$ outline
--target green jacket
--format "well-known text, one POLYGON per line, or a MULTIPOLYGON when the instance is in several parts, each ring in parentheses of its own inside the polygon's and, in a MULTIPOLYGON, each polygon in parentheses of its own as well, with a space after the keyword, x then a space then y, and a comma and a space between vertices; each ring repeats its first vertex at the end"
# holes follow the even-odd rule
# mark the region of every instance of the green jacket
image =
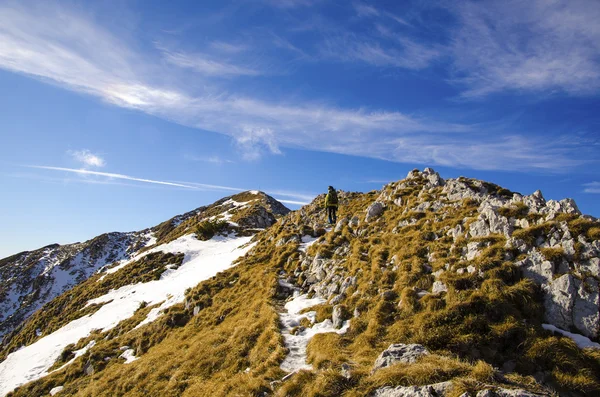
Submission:
POLYGON ((332 207, 338 207, 338 199, 337 194, 334 190, 330 190, 327 194, 325 200, 325 208, 332 207))

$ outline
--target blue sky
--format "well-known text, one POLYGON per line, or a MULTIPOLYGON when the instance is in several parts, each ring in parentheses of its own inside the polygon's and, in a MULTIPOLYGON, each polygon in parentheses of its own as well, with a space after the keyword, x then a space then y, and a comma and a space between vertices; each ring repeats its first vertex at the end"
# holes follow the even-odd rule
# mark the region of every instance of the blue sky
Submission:
POLYGON ((465 1, 330 1, 322 0, 184 1, 1 1, 0 6, 0 182, 3 187, 0 197, 0 257, 49 244, 82 241, 104 232, 138 230, 243 189, 263 189, 295 209, 331 184, 343 190, 368 191, 404 177, 410 169, 431 166, 445 178, 463 176, 485 179, 527 195, 540 188, 547 199, 574 198, 583 212, 600 217, 600 24, 600 4, 597 0, 465 1))

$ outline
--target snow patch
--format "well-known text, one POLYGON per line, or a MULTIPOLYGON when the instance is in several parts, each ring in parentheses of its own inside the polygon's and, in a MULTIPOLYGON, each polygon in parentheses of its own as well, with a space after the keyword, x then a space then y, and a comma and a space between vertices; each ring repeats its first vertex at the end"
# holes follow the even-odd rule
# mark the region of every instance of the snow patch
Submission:
POLYGON ((54 395, 61 392, 64 388, 63 386, 59 386, 52 388, 49 392, 51 396, 55 396, 54 395))
MULTIPOLYGON (((184 300, 185 289, 195 286, 199 283, 232 266, 232 262, 250 250, 254 244, 248 244, 253 236, 231 238, 219 236, 207 241, 199 241, 192 235, 187 235, 148 251, 157 251, 177 253, 184 253, 184 259, 181 266, 158 280, 124 286, 101 297, 89 301, 88 305, 93 303, 104 304, 98 311, 75 320, 52 333, 41 338, 34 343, 10 354, 0 365, 0 396, 4 396, 18 386, 47 375, 49 369, 66 346, 88 336, 95 329, 106 331, 112 329, 121 321, 131 317, 143 301, 150 305, 162 303, 159 308, 150 312, 144 323, 148 323, 160 316, 163 310, 184 300)), ((89 345, 74 354, 83 354, 94 345, 89 345)))
POLYGON ((298 250, 303 251, 301 252, 306 252, 307 249, 319 239, 308 235, 306 235, 301 238, 301 244, 299 244, 298 250))
POLYGON ((134 349, 126 349, 119 357, 119 358, 123 358, 127 361, 124 362, 124 364, 128 364, 138 359, 139 358, 134 355, 135 352, 134 349))
POLYGON ((320 323, 315 324, 316 318, 316 312, 313 311, 301 314, 298 313, 304 309, 326 302, 321 298, 315 298, 309 299, 306 294, 296 296, 284 305, 288 313, 280 313, 280 321, 282 325, 282 333, 285 345, 290 351, 279 367, 286 372, 295 372, 304 369, 311 370, 312 366, 306 363, 307 349, 308 342, 314 335, 322 333, 335 332, 339 334, 343 334, 348 330, 350 323, 349 321, 344 322, 342 328, 338 330, 334 328, 331 320, 327 319, 320 323), (299 326, 300 322, 303 318, 307 318, 313 324, 312 327, 299 331, 294 335, 290 333, 292 329, 299 326))
POLYGON ((547 330, 560 333, 561 334, 572 339, 580 348, 593 348, 600 349, 600 344, 592 341, 588 338, 582 335, 569 332, 558 328, 553 325, 549 324, 542 324, 542 327, 547 330))

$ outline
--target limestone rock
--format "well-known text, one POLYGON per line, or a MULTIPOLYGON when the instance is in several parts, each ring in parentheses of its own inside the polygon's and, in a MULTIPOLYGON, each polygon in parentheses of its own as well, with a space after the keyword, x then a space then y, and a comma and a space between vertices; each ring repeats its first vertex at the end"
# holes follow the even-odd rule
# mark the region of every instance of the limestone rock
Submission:
POLYGON ((374 202, 374 203, 370 205, 366 211, 367 213, 365 218, 365 222, 368 222, 373 219, 378 217, 379 216, 383 213, 384 207, 383 203, 379 202, 374 202))
POLYGON ((341 232, 344 226, 349 223, 349 219, 347 218, 341 218, 337 223, 334 230, 335 233, 341 232))
POLYGON ((431 168, 425 168, 422 174, 422 176, 426 178, 428 180, 427 187, 433 187, 442 186, 444 185, 444 181, 437 172, 436 172, 431 168))
POLYGON ((452 383, 448 381, 449 382, 444 382, 430 385, 420 386, 410 386, 386 387, 380 388, 375 391, 374 396, 379 397, 438 397, 446 395, 452 387, 452 383))
POLYGON ((348 315, 347 310, 341 305, 336 305, 333 309, 332 316, 332 320, 334 328, 338 329, 342 327, 344 321, 348 315))
POLYGON ((550 396, 550 394, 540 394, 532 393, 522 389, 512 389, 499 388, 495 389, 490 389, 482 390, 477 393, 476 397, 531 397, 550 396))
POLYGON ((374 364, 373 371, 390 366, 396 363, 413 363, 419 358, 424 355, 429 354, 423 345, 415 344, 392 344, 385 350, 384 350, 376 360, 374 364))
POLYGON ((519 261, 515 263, 517 266, 521 267, 524 276, 533 280, 539 285, 543 285, 552 282, 554 271, 554 264, 551 262, 546 260, 544 256, 536 249, 532 249, 524 260, 519 261))
POLYGON ((546 294, 544 301, 545 312, 546 320, 551 324, 561 329, 568 330, 572 324, 573 307, 574 303, 574 297, 577 291, 576 279, 570 274, 565 274, 545 286, 546 294))
POLYGON ((434 294, 438 294, 442 292, 448 292, 448 288, 445 284, 440 281, 434 281, 433 286, 431 289, 431 293, 434 294))
POLYGON ((598 280, 588 276, 584 281, 579 283, 577 293, 573 307, 573 325, 584 335, 590 338, 597 338, 600 325, 600 314, 599 310, 600 304, 598 280))
POLYGON ((496 209, 485 202, 477 209, 480 213, 478 220, 472 223, 469 230, 469 234, 473 237, 483 237, 493 233, 503 234, 505 237, 509 238, 512 234, 514 228, 506 217, 499 215, 496 209))

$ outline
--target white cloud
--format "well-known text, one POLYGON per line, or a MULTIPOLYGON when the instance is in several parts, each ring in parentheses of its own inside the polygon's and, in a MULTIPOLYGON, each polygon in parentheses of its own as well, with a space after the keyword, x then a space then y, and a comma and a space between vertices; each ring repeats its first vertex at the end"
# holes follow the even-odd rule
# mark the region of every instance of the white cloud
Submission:
POLYGON ((105 160, 98 155, 91 153, 89 150, 85 149, 84 150, 72 151, 67 152, 77 161, 88 167, 103 167, 105 164, 105 160))
MULTIPOLYGON (((434 120, 424 116, 416 116, 395 111, 341 108, 325 103, 298 101, 271 101, 228 93, 215 84, 214 79, 200 80, 193 89, 187 80, 178 79, 178 68, 163 69, 170 64, 160 64, 161 53, 140 55, 134 51, 121 40, 85 16, 47 5, 26 7, 6 4, 0 5, 0 68, 33 76, 76 91, 93 95, 118 106, 134 109, 191 127, 225 134, 232 137, 247 159, 255 159, 266 153, 281 153, 281 148, 289 147, 379 158, 392 161, 440 164, 483 169, 560 169, 584 162, 575 150, 562 149, 560 143, 537 145, 531 143, 524 145, 507 144, 506 140, 478 132, 474 126, 434 120)), ((436 50, 430 51, 407 39, 398 39, 402 49, 391 53, 371 43, 358 41, 351 45, 351 56, 386 65, 420 69, 437 56, 436 50)), ((514 135, 513 141, 526 139, 514 135)))
POLYGON ((385 41, 365 36, 357 36, 353 34, 346 34, 335 37, 327 38, 322 44, 320 50, 322 56, 333 59, 344 61, 358 61, 380 67, 393 67, 418 70, 428 67, 431 63, 442 55, 442 51, 432 46, 419 44, 409 38, 390 33, 394 42, 385 41))
POLYGON ((209 55, 199 53, 191 54, 182 52, 168 51, 163 51, 163 55, 166 61, 181 68, 188 68, 205 75, 212 76, 256 76, 262 74, 260 71, 250 68, 236 65, 212 59, 209 55))
POLYGON ((599 194, 600 192, 600 182, 590 182, 592 183, 587 183, 583 185, 585 187, 584 190, 585 193, 594 193, 599 194))
POLYGON ((452 34, 451 54, 457 73, 456 81, 467 86, 464 97, 479 97, 506 90, 535 91, 547 91, 558 90, 574 95, 596 94, 600 89, 600 2, 593 0, 533 0, 529 1, 509 0, 492 0, 484 2, 471 1, 451 3, 450 10, 458 16, 458 27, 452 34))
POLYGON ((388 11, 378 9, 373 6, 362 3, 354 3, 354 7, 356 12, 359 17, 382 17, 389 18, 395 21, 400 24, 410 26, 410 25, 405 19, 401 18, 394 14, 388 11))
MULTIPOLYGON (((195 190, 208 190, 232 192, 243 192, 251 189, 194 182, 164 181, 145 178, 140 178, 123 174, 94 171, 83 169, 75 169, 63 167, 32 165, 28 165, 27 168, 37 169, 61 172, 80 175, 86 177, 96 177, 99 179, 81 179, 80 181, 87 183, 100 184, 115 184, 120 185, 133 186, 117 182, 122 180, 142 183, 143 184, 158 185, 195 190)), ((280 196, 289 197, 296 200, 278 200, 282 202, 300 205, 306 204, 313 200, 314 196, 286 191, 267 189, 266 193, 280 196)), ((16 173, 10 176, 22 178, 38 178, 58 182, 68 182, 73 180, 46 178, 36 175, 16 173)))
POLYGON ((217 155, 199 156, 195 155, 185 154, 184 159, 189 161, 204 162, 216 164, 221 165, 221 164, 230 163, 235 163, 231 160, 227 159, 225 159, 217 155))
POLYGON ((36 166, 32 165, 27 167, 33 168, 73 173, 81 175, 87 175, 104 177, 112 179, 126 180, 131 181, 154 184, 161 185, 191 189, 198 189, 198 186, 192 186, 191 184, 187 184, 164 181, 133 177, 131 176, 115 173, 111 173, 87 170, 85 169, 74 169, 61 167, 43 166, 36 166))

